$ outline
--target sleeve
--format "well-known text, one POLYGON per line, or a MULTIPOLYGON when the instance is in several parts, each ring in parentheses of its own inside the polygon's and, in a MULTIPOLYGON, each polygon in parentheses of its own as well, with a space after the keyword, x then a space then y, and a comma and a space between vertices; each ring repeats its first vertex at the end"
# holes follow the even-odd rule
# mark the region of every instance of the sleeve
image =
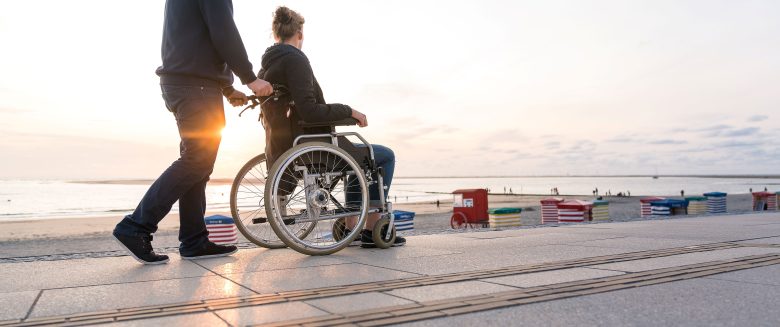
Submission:
POLYGON ((238 30, 233 19, 233 11, 232 0, 200 0, 201 13, 208 29, 211 40, 220 56, 240 79, 243 84, 248 84, 257 79, 253 72, 252 65, 248 58, 245 47, 238 30))
POLYGON ((312 69, 307 59, 301 56, 294 56, 289 59, 285 66, 288 88, 295 103, 297 114, 305 121, 311 123, 334 121, 349 118, 352 114, 352 110, 349 106, 341 104, 325 104, 317 103, 312 69))

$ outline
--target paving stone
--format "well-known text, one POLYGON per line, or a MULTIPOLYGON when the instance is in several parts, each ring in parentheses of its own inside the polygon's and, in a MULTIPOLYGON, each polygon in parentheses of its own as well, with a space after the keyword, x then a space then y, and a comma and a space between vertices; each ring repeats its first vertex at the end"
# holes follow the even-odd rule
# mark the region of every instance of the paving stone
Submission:
POLYGON ((0 293, 0 321, 25 318, 35 299, 38 295, 39 291, 27 291, 23 292, 0 293))
POLYGON ((556 270, 551 271, 535 273, 515 275, 494 278, 484 279, 484 281, 494 283, 518 287, 531 287, 576 281, 619 275, 624 274, 621 272, 584 268, 574 268, 570 269, 556 270))
POLYGON ((281 270, 256 272, 228 275, 227 277, 261 294, 288 291, 343 285, 416 277, 417 275, 393 270, 358 264, 345 264, 316 267, 309 267, 281 270))
POLYGON ((769 266, 743 270, 709 276, 707 278, 719 280, 725 280, 738 282, 760 284, 780 286, 780 265, 772 265, 774 266, 769 266))
POLYGON ((304 301, 306 303, 312 305, 320 309, 333 313, 341 313, 385 307, 412 303, 411 301, 382 293, 374 292, 366 293, 313 300, 304 301))
POLYGON ((572 245, 603 247, 637 250, 653 250, 702 244, 707 242, 699 240, 686 240, 676 239, 656 238, 634 237, 625 237, 621 238, 597 240, 578 242, 572 245))
POLYGON ((14 281, 0 283, 0 292, 8 292, 82 286, 182 278, 215 275, 205 269, 188 261, 181 261, 177 255, 171 255, 171 260, 168 264, 151 266, 140 264, 129 257, 119 257, 33 262, 0 264, 0 281, 14 281))
POLYGON ((161 326, 172 326, 176 325, 180 326, 197 327, 224 326, 228 326, 227 324, 213 313, 200 313, 196 314, 192 314, 164 317, 116 322, 107 324, 101 324, 96 326, 119 327, 130 327, 161 326))
MULTIPOLYGON (((765 238, 752 240, 744 241, 743 241, 739 243, 748 244, 780 244, 780 237, 771 237, 769 238, 765 238)), ((780 225, 780 222, 776 223, 780 225)))
POLYGON ((698 252, 672 256, 655 258, 591 266, 592 268, 623 271, 634 272, 695 264, 713 261, 743 257, 754 255, 780 253, 780 249, 764 248, 735 248, 731 249, 719 250, 714 251, 698 252))
POLYGON ((422 321, 400 325, 405 327, 442 326, 499 326, 512 325, 545 326, 776 326, 780 318, 780 314, 776 309, 776 298, 780 297, 780 287, 745 284, 732 282, 703 279, 697 279, 664 284, 530 304, 449 317, 422 321))
POLYGON ((302 302, 290 302, 288 303, 273 304, 250 307, 246 307, 234 309, 221 310, 214 312, 220 317, 232 325, 237 326, 243 326, 253 324, 263 324, 295 319, 299 319, 317 316, 327 315, 328 313, 302 302))
POLYGON ((594 256, 624 253, 628 250, 604 248, 592 248, 558 245, 548 245, 518 249, 507 246, 502 248, 480 247, 472 249, 469 253, 418 258, 401 259, 390 261, 384 261, 380 260, 370 261, 372 265, 422 274, 433 275, 464 272, 500 268, 517 265, 528 265, 532 264, 590 257, 594 256))
POLYGON ((320 266, 349 263, 348 261, 336 258, 338 256, 310 256, 304 255, 289 249, 267 250, 269 249, 248 249, 242 250, 231 256, 198 261, 197 263, 213 271, 218 274, 231 274, 247 272, 265 271, 316 266, 320 266))
POLYGON ((461 297, 484 294, 496 293, 516 289, 516 288, 477 281, 466 281, 462 282, 435 285, 406 288, 393 290, 385 293, 395 296, 419 302, 441 300, 441 299, 461 297))
POLYGON ((230 281, 218 276, 205 277, 105 285, 45 290, 42 294, 31 315, 33 317, 38 317, 96 311, 120 308, 127 308, 183 302, 195 300, 213 299, 254 294, 253 292, 241 287, 230 281))

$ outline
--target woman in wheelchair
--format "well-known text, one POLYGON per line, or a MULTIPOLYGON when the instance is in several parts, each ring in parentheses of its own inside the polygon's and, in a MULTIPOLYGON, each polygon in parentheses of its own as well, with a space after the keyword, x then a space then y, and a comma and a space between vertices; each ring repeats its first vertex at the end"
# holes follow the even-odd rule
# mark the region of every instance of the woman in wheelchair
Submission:
MULTIPOLYGON (((322 91, 315 77, 308 59, 301 50, 304 38, 304 18, 296 12, 285 7, 279 7, 274 14, 272 29, 276 43, 267 49, 262 58, 262 68, 257 76, 273 84, 286 87, 282 95, 272 101, 266 101, 262 108, 262 119, 266 134, 266 163, 269 169, 282 158, 282 154, 293 148, 295 139, 300 135, 324 134, 318 141, 331 142, 326 134, 334 132, 333 125, 343 125, 345 119, 353 118, 359 127, 366 127, 368 123, 364 114, 343 104, 325 102, 322 91)), ((386 199, 392 179, 395 162, 394 153, 387 147, 372 144, 375 167, 366 167, 370 159, 368 147, 364 144, 353 143, 340 135, 338 146, 353 157, 365 168, 381 171, 384 190, 379 191, 378 174, 368 177, 368 207, 375 208, 386 201, 379 201, 382 196, 386 199)), ((333 179, 326 184, 320 179, 318 191, 306 191, 305 203, 321 195, 320 210, 324 211, 329 204, 337 205, 341 210, 361 202, 361 194, 358 177, 329 173, 333 179), (331 188, 340 181, 344 185, 341 191, 331 188), (342 192, 343 207, 336 199, 338 193, 342 192)), ((305 178, 313 173, 291 163, 284 177, 278 182, 283 190, 285 185, 291 185, 287 193, 294 193, 296 186, 300 189, 305 178)), ((380 219, 380 210, 372 210, 367 214, 365 226, 359 237, 362 247, 375 247, 372 232, 375 223, 380 219)), ((347 216, 342 218, 340 227, 347 230, 337 232, 335 228, 333 234, 350 235, 358 221, 356 216, 347 216)), ((405 238, 397 237, 391 246, 405 245, 405 238)), ((280 207, 285 207, 284 201, 296 201, 280 196, 280 207)), ((340 172, 350 170, 347 164, 341 164, 340 172)), ((339 164, 327 163, 332 171, 339 164)), ((323 165, 329 160, 320 159, 318 164, 323 165)), ((306 208, 311 211, 311 204, 305 204, 306 208)), ((318 173, 328 179, 329 174, 318 173)))

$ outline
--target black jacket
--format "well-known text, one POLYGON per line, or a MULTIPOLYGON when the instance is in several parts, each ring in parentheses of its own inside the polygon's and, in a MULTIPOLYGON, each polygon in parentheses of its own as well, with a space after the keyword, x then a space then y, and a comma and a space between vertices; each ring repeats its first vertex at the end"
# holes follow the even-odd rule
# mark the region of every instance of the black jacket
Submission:
POLYGON ((233 71, 245 85, 256 79, 252 65, 249 61, 244 45, 233 19, 233 6, 231 0, 166 0, 162 47, 162 65, 155 71, 160 77, 171 76, 179 78, 206 79, 218 82, 223 88, 233 84, 233 71))
MULTIPOLYGON (((299 120, 312 123, 342 120, 351 117, 352 110, 349 106, 341 104, 327 104, 324 99, 323 93, 314 75, 308 59, 302 51, 290 45, 284 44, 277 44, 268 48, 262 58, 262 68, 257 76, 273 84, 281 84, 286 86, 290 93, 289 98, 268 101, 262 108, 263 118, 263 123, 266 133, 266 156, 269 167, 285 151, 291 148, 294 138, 304 133, 298 124, 299 120), (294 107, 289 106, 290 101, 294 101, 294 107)), ((321 131, 306 131, 314 133, 323 132, 328 133, 328 128, 321 131)))

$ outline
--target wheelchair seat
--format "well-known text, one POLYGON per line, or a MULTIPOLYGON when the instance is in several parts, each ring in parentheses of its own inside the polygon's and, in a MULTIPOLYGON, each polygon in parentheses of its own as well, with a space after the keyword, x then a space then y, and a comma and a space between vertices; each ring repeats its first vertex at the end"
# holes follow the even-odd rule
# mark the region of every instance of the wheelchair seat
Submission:
MULTIPOLYGON (((367 147, 358 147, 345 136, 337 136, 338 147, 344 150, 349 154, 365 169, 373 168, 371 166, 370 153, 367 147)), ((350 117, 342 120, 334 121, 311 123, 303 121, 298 122, 299 126, 303 128, 304 134, 324 134, 323 128, 328 127, 330 130, 330 134, 336 133, 335 128, 337 126, 354 126, 358 124, 357 120, 350 117)), ((303 138, 300 143, 313 142, 333 143, 330 137, 323 137, 321 138, 303 138)))

